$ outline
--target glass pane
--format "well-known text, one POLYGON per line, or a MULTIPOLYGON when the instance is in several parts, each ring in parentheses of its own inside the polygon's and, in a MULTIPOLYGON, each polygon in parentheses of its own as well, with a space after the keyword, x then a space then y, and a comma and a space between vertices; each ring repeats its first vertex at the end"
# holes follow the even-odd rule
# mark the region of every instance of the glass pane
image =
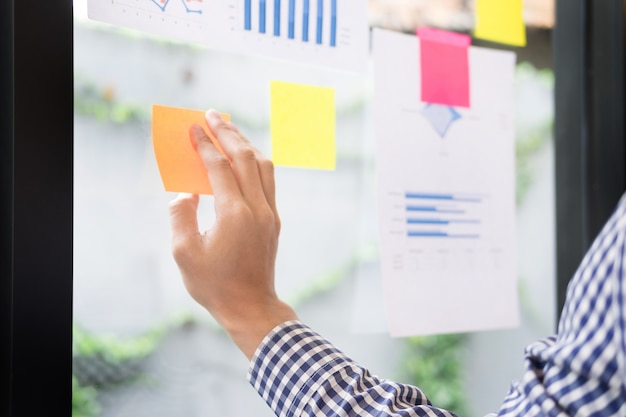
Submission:
MULTIPOLYGON (((248 362, 206 312, 188 297, 170 252, 168 203, 176 195, 163 191, 151 144, 150 106, 154 103, 198 109, 214 108, 229 113, 249 139, 265 154, 270 154, 269 119, 269 82, 274 79, 335 87, 337 111, 337 171, 319 171, 277 167, 278 206, 283 224, 276 273, 278 295, 296 307, 299 317, 377 375, 419 385, 437 406, 450 407, 461 415, 480 415, 497 410, 512 381, 522 374, 524 345, 553 333, 555 324, 553 144, 551 133, 553 114, 550 50, 551 2, 528 2, 539 17, 528 28, 528 47, 518 48, 517 105, 518 266, 522 321, 520 329, 434 337, 395 339, 385 334, 381 304, 366 303, 380 294, 377 231, 371 77, 221 52, 89 21, 85 16, 85 1, 75 1, 75 115, 74 414, 88 416, 269 416, 273 414, 245 380, 248 362), (365 325, 359 316, 365 309, 372 322, 365 325)), ((419 24, 464 32, 473 24, 471 8, 463 2, 390 2, 370 1, 370 24, 412 33, 419 24)), ((199 208, 201 229, 210 227, 213 217, 211 197, 203 197, 199 208)), ((500 46, 473 41, 476 45, 500 46)))

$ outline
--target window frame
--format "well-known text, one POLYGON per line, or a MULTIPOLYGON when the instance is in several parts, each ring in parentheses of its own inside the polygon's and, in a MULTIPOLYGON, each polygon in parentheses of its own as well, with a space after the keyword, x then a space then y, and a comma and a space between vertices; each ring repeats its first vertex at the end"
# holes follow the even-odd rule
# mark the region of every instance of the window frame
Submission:
POLYGON ((555 90, 555 151, 557 287, 557 314, 560 315, 566 297, 567 285, 592 242, 611 213, 626 187, 626 159, 624 118, 624 0, 597 1, 589 0, 559 0, 557 4, 554 38, 555 90))
MULTIPOLYGON (((0 3, 2 111, 0 115, 0 205, 0 265, 2 318, 1 323, 0 377, 8 389, 0 390, 0 414, 11 416, 49 415, 71 415, 72 332, 73 176, 73 17, 71 0, 40 2, 33 0, 5 0, 0 3)), ((624 5, 622 1, 558 0, 554 35, 557 246, 557 305, 560 312, 568 282, 588 246, 626 187, 624 132, 624 5)))
POLYGON ((1 1, 2 31, 2 114, 0 156, 3 169, 0 184, 2 196, 2 250, 0 266, 2 281, 2 368, 0 373, 3 385, 0 414, 11 416, 54 415, 71 416, 72 368, 72 278, 73 192, 73 5, 71 0, 57 0, 53 2, 39 2, 32 0, 1 1))

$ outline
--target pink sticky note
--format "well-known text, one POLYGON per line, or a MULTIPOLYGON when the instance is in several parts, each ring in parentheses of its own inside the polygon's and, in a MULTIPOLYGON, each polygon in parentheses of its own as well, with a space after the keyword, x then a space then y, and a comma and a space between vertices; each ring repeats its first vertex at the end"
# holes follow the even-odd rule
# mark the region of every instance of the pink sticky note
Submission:
POLYGON ((461 107, 470 107, 469 65, 468 56, 468 51, 471 41, 470 36, 451 32, 428 28, 417 28, 417 35, 420 41, 421 75, 421 98, 424 102, 461 107))

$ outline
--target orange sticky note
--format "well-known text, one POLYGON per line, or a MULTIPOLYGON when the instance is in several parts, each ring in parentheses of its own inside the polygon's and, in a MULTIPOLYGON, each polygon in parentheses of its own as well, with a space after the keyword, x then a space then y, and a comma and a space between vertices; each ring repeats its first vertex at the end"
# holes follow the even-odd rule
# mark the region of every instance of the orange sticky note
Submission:
MULTIPOLYGON (((194 123, 202 126, 213 142, 223 154, 221 147, 205 122, 205 111, 156 105, 152 106, 152 134, 153 146, 157 163, 165 190, 173 192, 182 192, 196 194, 213 194, 207 171, 195 149, 189 136, 189 129, 194 123)), ((230 122, 230 114, 220 114, 225 121, 230 122)))

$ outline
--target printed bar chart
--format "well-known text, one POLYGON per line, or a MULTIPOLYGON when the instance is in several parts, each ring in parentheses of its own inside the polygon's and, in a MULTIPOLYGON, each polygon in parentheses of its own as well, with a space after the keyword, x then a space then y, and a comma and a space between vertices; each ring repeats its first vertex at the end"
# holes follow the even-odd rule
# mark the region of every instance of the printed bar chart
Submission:
POLYGON ((452 213, 461 214, 466 212, 463 210, 438 206, 429 206, 411 205, 407 205, 406 208, 407 211, 428 212, 448 213, 452 213))
POLYGON ((295 37, 295 0, 289 0, 289 8, 288 29, 288 38, 290 39, 294 39, 295 37))
POLYGON ((411 238, 440 238, 477 239, 481 237, 482 217, 484 212, 482 202, 485 196, 476 194, 435 193, 427 192, 404 192, 405 210, 406 237, 411 238))
POLYGON ((309 65, 341 69, 361 73, 366 70, 369 54, 369 28, 367 22, 367 2, 328 0, 231 0, 217 1, 195 0, 88 0, 88 18, 107 23, 140 30, 149 33, 186 42, 199 43, 208 47, 238 53, 284 60, 309 65))
POLYGON ((244 22, 245 30, 250 31, 252 26, 251 21, 252 12, 251 11, 251 0, 245 0, 244 5, 244 22))
POLYGON ((317 12, 316 39, 316 43, 318 44, 322 44, 322 40, 323 20, 323 11, 324 9, 323 4, 323 0, 317 0, 317 12))
POLYGON ((279 37, 280 35, 280 15, 281 9, 280 11, 281 1, 279 0, 274 0, 274 30, 273 32, 274 36, 279 37))
POLYGON ((481 235, 475 234, 452 234, 444 232, 436 231, 409 231, 408 234, 409 237, 425 237, 448 238, 473 239, 479 239, 481 235))
POLYGON ((302 41, 307 43, 309 39, 308 35, 309 31, 309 0, 304 0, 303 5, 302 37, 302 41))
POLYGON ((476 224, 480 223, 480 220, 474 219, 475 220, 469 219, 465 220, 461 219, 452 220, 438 219, 425 219, 411 218, 407 218, 407 224, 440 224, 444 225, 457 223, 458 224, 476 224))
POLYGON ((315 44, 329 46, 333 48, 337 47, 338 29, 338 0, 258 0, 258 8, 254 7, 253 0, 243 0, 243 22, 244 30, 248 32, 269 33, 267 28, 269 25, 271 35, 276 38, 285 37, 290 40, 297 40, 301 31, 301 42, 308 42, 311 38, 315 44), (316 1, 316 8, 313 12, 314 18, 311 14, 311 1, 316 1), (254 27, 254 13, 258 13, 258 27, 254 27), (268 3, 272 9, 268 10, 268 3), (313 25, 309 24, 313 18, 313 25), (286 18, 282 15, 286 14, 286 18))
POLYGON ((335 48, 336 44, 337 21, 337 0, 332 0, 331 3, 331 21, 330 42, 330 46, 335 48))
POLYGON ((259 32, 262 33, 266 33, 266 0, 260 0, 259 9, 259 32))
POLYGON ((421 193, 408 192, 404 195, 408 199, 418 199, 441 200, 452 200, 457 201, 476 202, 480 202, 481 198, 480 196, 465 194, 453 194, 431 193, 421 193))

